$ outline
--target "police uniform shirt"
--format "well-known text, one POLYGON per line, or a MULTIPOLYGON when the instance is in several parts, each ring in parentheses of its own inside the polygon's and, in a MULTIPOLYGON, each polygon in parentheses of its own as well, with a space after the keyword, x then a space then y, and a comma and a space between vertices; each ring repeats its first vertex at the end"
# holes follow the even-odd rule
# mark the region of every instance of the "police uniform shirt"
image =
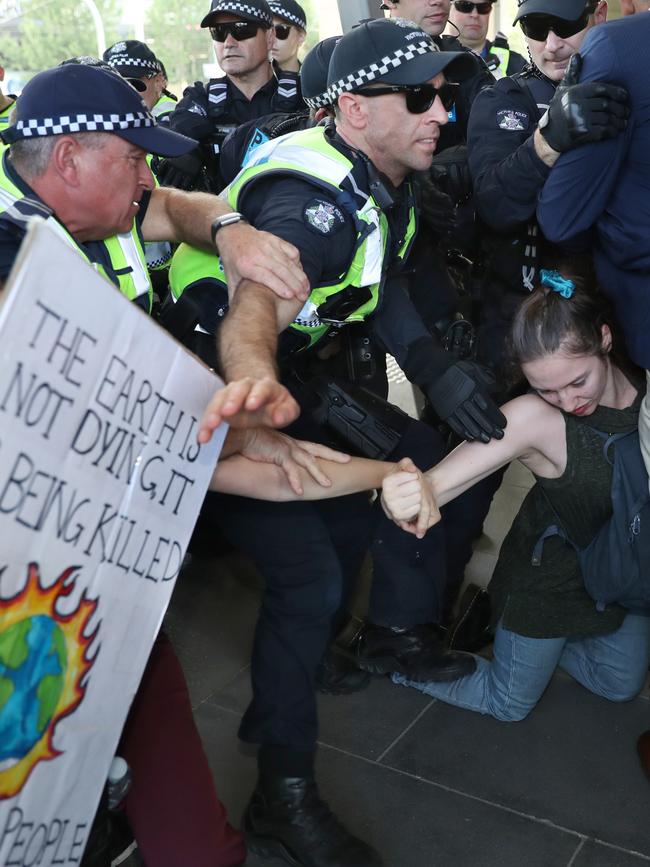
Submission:
POLYGON ((474 183, 474 200, 479 214, 486 224, 498 232, 509 232, 535 217, 538 193, 551 171, 535 152, 533 138, 538 122, 555 93, 555 86, 546 78, 532 75, 523 82, 522 76, 501 79, 492 87, 479 93, 473 105, 468 130, 468 152, 470 169, 474 183))
MULTIPOLYGON (((17 173, 8 158, 8 149, 2 155, 4 170, 11 181, 30 201, 25 209, 26 215, 25 222, 8 217, 6 213, 0 213, 0 281, 6 280, 14 262, 26 231, 28 216, 39 210, 45 216, 54 213, 17 173)), ((118 282, 114 274, 105 246, 101 241, 92 241, 84 243, 75 242, 91 262, 101 265, 107 275, 117 287, 118 282)), ((135 219, 138 233, 143 244, 141 225, 146 213, 150 197, 150 191, 145 191, 140 202, 140 207, 135 219)), ((146 293, 134 302, 148 310, 148 297, 146 293)), ((21 211, 20 201, 14 207, 21 211)))
POLYGON ((273 75, 268 82, 254 94, 251 100, 228 78, 225 79, 226 85, 224 103, 226 110, 221 118, 214 119, 209 116, 209 95, 207 85, 198 81, 184 90, 183 96, 169 118, 170 127, 178 132, 200 141, 210 138, 215 133, 215 123, 240 124, 274 112, 273 102, 278 84, 277 79, 273 75))

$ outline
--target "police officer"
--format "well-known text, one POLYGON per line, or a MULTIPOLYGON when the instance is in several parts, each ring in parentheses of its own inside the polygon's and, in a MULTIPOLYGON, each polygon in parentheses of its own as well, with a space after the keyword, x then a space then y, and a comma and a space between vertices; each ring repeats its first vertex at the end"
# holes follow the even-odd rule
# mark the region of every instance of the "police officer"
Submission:
MULTIPOLYGON (((256 148, 273 138, 320 123, 333 114, 327 91, 327 77, 330 57, 341 36, 335 36, 324 40, 312 48, 305 58, 300 70, 301 93, 305 104, 302 111, 276 113, 244 123, 228 134, 223 144, 221 152, 221 175, 226 184, 231 182, 244 164, 250 159, 256 148)), ((177 288, 171 287, 177 298, 180 294, 177 288)), ((187 285, 181 281, 180 286, 187 285)))
POLYGON ((474 52, 484 59, 493 76, 497 79, 521 72, 528 63, 523 56, 510 49, 506 36, 502 32, 497 33, 494 40, 490 41, 487 36, 493 5, 497 0, 452 0, 449 18, 449 23, 454 29, 461 44, 474 52))
POLYGON ((220 148, 228 132, 246 121, 275 112, 293 112, 303 108, 297 73, 281 70, 271 60, 270 54, 274 37, 272 12, 266 0, 212 0, 211 9, 201 22, 201 28, 209 28, 214 41, 216 58, 225 75, 203 83, 197 82, 185 89, 183 97, 169 119, 171 128, 198 141, 199 145, 191 154, 180 159, 167 161, 157 172, 165 184, 185 189, 199 188, 219 192, 223 185, 219 171, 220 148))
POLYGON ((103 60, 112 68, 127 79, 138 79, 146 85, 142 97, 153 115, 159 122, 168 116, 174 109, 178 100, 176 96, 167 90, 167 78, 165 69, 163 64, 145 43, 138 40, 133 39, 116 42, 103 53, 103 60))
POLYGON ((539 229, 535 216, 538 196, 557 156, 545 137, 552 134, 554 142, 561 138, 561 149, 567 150, 582 142, 598 140, 618 133, 625 111, 620 89, 594 82, 556 91, 572 55, 579 47, 589 29, 606 19, 606 3, 595 0, 521 0, 517 14, 531 57, 531 63, 523 73, 502 79, 478 96, 473 106, 468 133, 469 162, 474 182, 474 197, 478 212, 486 227, 481 336, 479 346, 483 359, 498 366, 503 362, 505 336, 514 310, 523 296, 533 289, 539 264, 544 255, 553 255, 539 229))
MULTIPOLYGON (((232 377, 245 366, 251 390, 237 394, 241 404, 251 398, 260 403, 256 384, 276 377, 276 335, 280 330, 280 367, 301 373, 319 351, 332 352, 335 334, 374 314, 374 329, 405 370, 428 390, 443 416, 481 439, 500 435, 501 420, 486 391, 444 352, 437 352, 430 335, 403 292, 384 292, 387 264, 406 259, 417 223, 409 171, 428 167, 447 115, 450 94, 441 71, 465 63, 467 55, 440 51, 424 31, 401 19, 366 22, 340 39, 329 64, 330 98, 338 103, 336 129, 317 127, 276 139, 260 147, 228 189, 228 198, 255 224, 270 226, 298 246, 313 289, 308 303, 276 307, 268 293, 249 283, 234 295, 234 304, 220 326, 219 338, 226 377, 232 377), (304 369, 295 359, 305 356, 304 369)), ((376 857, 334 829, 316 794, 312 763, 317 727, 312 677, 331 637, 331 625, 368 542, 370 528, 362 524, 369 507, 359 498, 338 499, 327 514, 307 504, 261 506, 238 498, 223 498, 220 523, 253 557, 267 581, 252 663, 253 697, 239 731, 244 740, 260 744, 260 779, 246 817, 247 840, 257 852, 290 850, 298 865, 360 865, 377 863, 376 857)), ((376 620, 355 645, 353 655, 367 671, 385 671, 406 668, 445 679, 467 667, 466 655, 442 653, 440 638, 428 623, 440 589, 428 569, 442 566, 439 535, 407 552, 385 532, 376 541, 394 551, 391 574, 375 594, 371 616, 376 620)), ((224 414, 237 412, 236 400, 228 407, 220 397, 208 409, 202 435, 224 414)), ((202 327, 214 330, 219 307, 214 298, 202 327)), ((310 406, 298 380, 295 390, 307 413, 310 406)), ((307 416, 292 431, 314 430, 307 416)))
MULTIPOLYGON (((4 94, 0 88, 0 132, 8 126, 11 113, 15 105, 17 97, 13 94, 4 94)), ((0 82, 4 81, 5 73, 4 67, 0 65, 0 82)))
POLYGON ((273 14, 273 25, 274 37, 272 49, 273 58, 281 69, 296 72, 300 70, 300 62, 298 58, 298 54, 306 38, 307 20, 305 12, 302 6, 294 0, 269 0, 269 5, 273 14))

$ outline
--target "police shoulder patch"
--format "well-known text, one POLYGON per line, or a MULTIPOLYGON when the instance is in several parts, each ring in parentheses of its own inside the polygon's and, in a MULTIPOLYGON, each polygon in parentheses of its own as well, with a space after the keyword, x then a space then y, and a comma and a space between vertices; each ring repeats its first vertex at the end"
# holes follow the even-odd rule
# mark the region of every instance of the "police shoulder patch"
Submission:
POLYGON ((317 198, 310 200, 305 207, 303 214, 304 219, 308 226, 318 233, 325 235, 332 235, 339 231, 345 224, 345 217, 342 211, 333 203, 317 198))
POLYGON ((496 113, 497 124, 499 128, 509 131, 526 131, 529 127, 529 116, 527 112, 508 109, 502 109, 496 113))

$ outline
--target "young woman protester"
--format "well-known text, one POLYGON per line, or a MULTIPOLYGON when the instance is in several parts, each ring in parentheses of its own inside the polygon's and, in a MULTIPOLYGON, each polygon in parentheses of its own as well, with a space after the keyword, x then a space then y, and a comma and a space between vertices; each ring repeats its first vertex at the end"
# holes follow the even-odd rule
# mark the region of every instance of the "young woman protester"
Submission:
POLYGON ((558 665, 589 690, 612 701, 629 701, 642 689, 650 653, 650 619, 613 605, 599 611, 585 590, 575 549, 556 535, 545 540, 541 564, 532 565, 534 547, 546 529, 559 519, 569 538, 581 547, 586 546, 611 514, 611 467, 603 452, 603 439, 593 428, 609 435, 637 427, 643 380, 615 353, 604 300, 582 279, 554 272, 542 272, 542 284, 522 305, 515 318, 511 334, 512 355, 534 392, 514 399, 501 408, 508 419, 504 438, 487 444, 463 443, 428 473, 397 471, 383 482, 383 504, 388 514, 403 528, 420 536, 439 519, 439 508, 497 469, 518 458, 537 478, 504 540, 490 587, 496 630, 492 661, 477 657, 475 673, 450 683, 417 683, 395 674, 393 680, 451 704, 508 721, 522 720, 536 706, 558 665))

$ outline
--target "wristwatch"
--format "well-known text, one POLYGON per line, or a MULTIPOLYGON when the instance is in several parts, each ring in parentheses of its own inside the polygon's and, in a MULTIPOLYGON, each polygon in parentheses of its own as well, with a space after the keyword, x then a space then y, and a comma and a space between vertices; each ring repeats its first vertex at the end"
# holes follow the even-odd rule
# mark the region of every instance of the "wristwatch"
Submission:
POLYGON ((246 218, 240 212, 231 212, 216 218, 211 225, 211 238, 216 247, 216 236, 218 231, 222 228, 242 221, 246 222, 246 218))

